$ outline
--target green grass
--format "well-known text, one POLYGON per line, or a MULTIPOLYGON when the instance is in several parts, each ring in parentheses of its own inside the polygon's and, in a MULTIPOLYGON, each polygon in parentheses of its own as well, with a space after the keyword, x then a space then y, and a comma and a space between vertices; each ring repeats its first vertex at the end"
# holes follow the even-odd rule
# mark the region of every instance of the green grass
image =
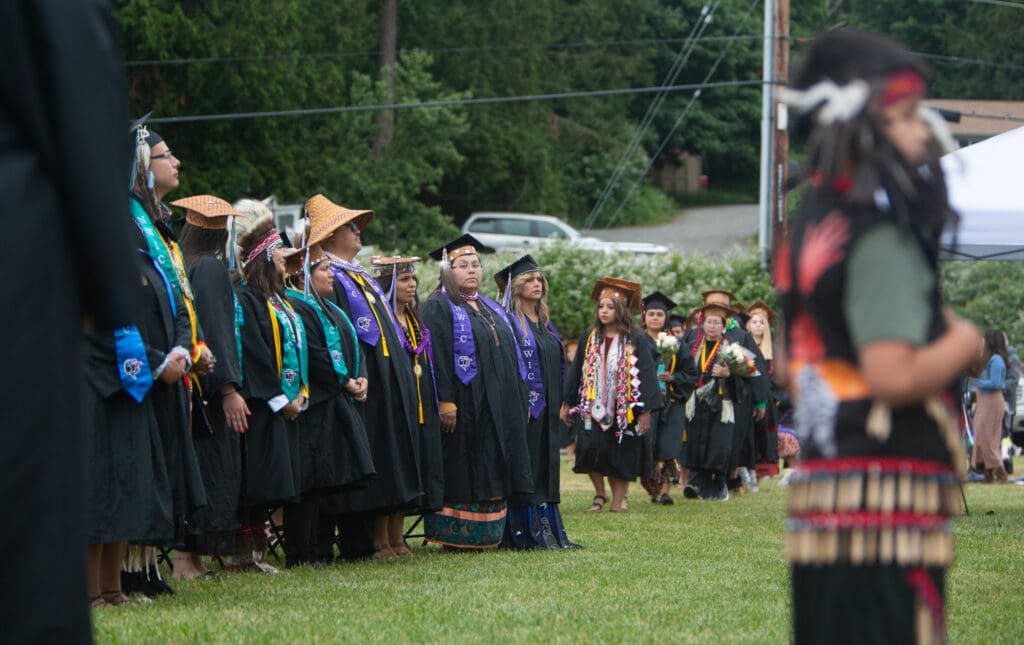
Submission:
MULTIPOLYGON (((677 489, 675 507, 652 506, 638 485, 631 486, 628 514, 586 513, 591 494, 587 478, 563 469, 563 516, 570 537, 587 548, 571 552, 490 552, 474 554, 441 554, 432 547, 414 546, 415 557, 395 562, 342 563, 324 570, 296 569, 276 575, 236 574, 203 581, 173 582, 178 595, 143 606, 101 610, 95 614, 96 641, 133 643, 236 642, 580 642, 787 642, 789 638, 788 572, 782 557, 785 490, 768 481, 760 494, 735 498, 727 503, 682 502, 677 489)), ((971 515, 956 520, 957 558, 948 581, 948 617, 950 642, 1019 642, 1024 635, 1024 486, 966 486, 971 515)))

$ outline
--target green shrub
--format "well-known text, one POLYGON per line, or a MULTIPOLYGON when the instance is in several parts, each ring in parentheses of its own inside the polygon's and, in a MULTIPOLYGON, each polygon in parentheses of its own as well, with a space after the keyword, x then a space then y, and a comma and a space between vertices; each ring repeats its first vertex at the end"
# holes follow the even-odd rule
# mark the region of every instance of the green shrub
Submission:
MULTIPOLYGON (((552 320, 564 337, 576 337, 591 325, 594 319, 595 305, 590 296, 595 280, 607 275, 635 281, 643 285, 645 295, 656 290, 663 292, 679 304, 676 313, 684 315, 701 303, 701 291, 713 288, 730 289, 745 304, 759 297, 773 305, 774 299, 769 274, 761 268, 757 255, 736 253, 721 256, 665 254, 661 255, 642 255, 585 251, 561 245, 552 245, 530 251, 551 283, 548 299, 552 320)), ((486 275, 490 276, 522 255, 522 251, 504 251, 482 258, 486 275)), ((426 297, 437 284, 437 268, 429 263, 421 271, 421 299, 426 297)), ((498 287, 489 276, 482 285, 481 292, 493 298, 498 287)))

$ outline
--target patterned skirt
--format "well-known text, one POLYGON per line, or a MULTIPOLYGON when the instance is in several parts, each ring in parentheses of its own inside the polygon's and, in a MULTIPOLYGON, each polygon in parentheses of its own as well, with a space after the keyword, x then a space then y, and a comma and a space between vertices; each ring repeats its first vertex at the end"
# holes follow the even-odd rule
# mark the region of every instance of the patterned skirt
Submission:
POLYGON ((906 457, 842 457, 802 462, 790 480, 786 554, 792 566, 794 623, 794 641, 800 643, 840 639, 844 642, 940 642, 944 637, 944 571, 952 563, 953 545, 950 519, 961 511, 959 479, 948 465, 906 457))
POLYGON ((424 535, 428 541, 450 547, 462 549, 488 549, 495 548, 501 543, 506 524, 507 509, 505 500, 490 500, 490 501, 445 505, 441 510, 424 515, 424 535))

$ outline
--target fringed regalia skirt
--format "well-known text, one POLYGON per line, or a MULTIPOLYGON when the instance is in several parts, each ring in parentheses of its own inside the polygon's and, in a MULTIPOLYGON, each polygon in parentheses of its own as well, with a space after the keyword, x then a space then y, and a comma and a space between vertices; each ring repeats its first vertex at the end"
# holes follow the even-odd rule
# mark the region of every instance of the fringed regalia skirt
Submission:
POLYGON ((794 642, 799 643, 826 642, 877 643, 943 642, 944 638, 944 571, 952 563, 953 547, 950 517, 960 514, 961 504, 958 479, 949 466, 935 462, 903 457, 853 457, 803 462, 790 481, 786 555, 792 566, 794 642))

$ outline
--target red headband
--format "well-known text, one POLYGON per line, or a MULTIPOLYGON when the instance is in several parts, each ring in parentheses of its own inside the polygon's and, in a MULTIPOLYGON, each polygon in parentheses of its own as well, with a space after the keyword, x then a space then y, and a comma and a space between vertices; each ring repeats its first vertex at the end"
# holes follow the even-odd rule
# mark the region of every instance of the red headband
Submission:
POLYGON ((262 253, 266 252, 269 260, 274 249, 283 245, 282 239, 279 232, 275 229, 271 229, 248 254, 245 261, 246 265, 251 262, 262 253))
POLYGON ((885 107, 909 97, 923 97, 926 93, 926 84, 923 78, 913 70, 902 70, 889 76, 879 99, 879 107, 885 107))

